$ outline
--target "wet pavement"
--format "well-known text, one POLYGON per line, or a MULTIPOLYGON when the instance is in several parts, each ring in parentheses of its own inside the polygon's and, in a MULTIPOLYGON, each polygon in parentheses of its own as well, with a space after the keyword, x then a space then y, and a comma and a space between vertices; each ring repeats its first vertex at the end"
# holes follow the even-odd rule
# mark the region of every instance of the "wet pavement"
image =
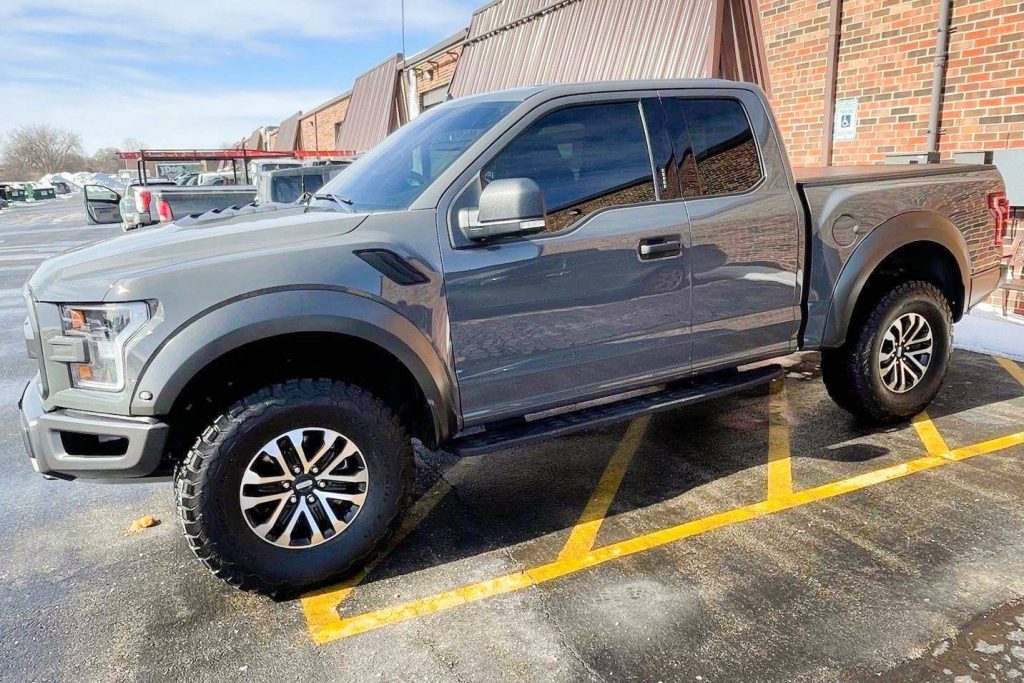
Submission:
POLYGON ((416 680, 949 681, 1019 680, 1024 667, 1024 370, 1016 364, 958 350, 940 398, 918 422, 882 431, 858 424, 831 403, 820 382, 814 355, 792 360, 786 380, 773 387, 594 431, 468 460, 418 449, 417 501, 395 547, 363 576, 301 600, 275 602, 223 586, 193 559, 175 521, 170 484, 112 485, 44 481, 32 472, 22 451, 14 402, 34 369, 24 353, 22 284, 40 259, 120 232, 117 228, 87 227, 78 201, 62 200, 0 212, 0 648, 0 680, 416 680), (131 523, 148 514, 161 524, 131 534, 131 523))

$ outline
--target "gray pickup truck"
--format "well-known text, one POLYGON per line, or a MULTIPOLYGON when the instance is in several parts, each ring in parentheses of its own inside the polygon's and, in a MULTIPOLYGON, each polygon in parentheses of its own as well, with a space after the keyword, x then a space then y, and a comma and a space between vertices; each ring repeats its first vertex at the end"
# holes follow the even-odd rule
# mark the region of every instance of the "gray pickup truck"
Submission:
POLYGON ((754 86, 712 80, 601 83, 533 87, 453 100, 421 115, 360 158, 305 205, 229 209, 94 245, 45 261, 27 282, 26 346, 40 368, 21 398, 22 429, 34 469, 58 479, 172 478, 184 532, 196 554, 218 576, 241 587, 273 592, 307 588, 362 565, 395 528, 409 500, 414 467, 412 440, 469 456, 717 397, 768 382, 781 372, 764 361, 800 350, 821 349, 824 381, 837 404, 862 419, 883 423, 909 419, 935 397, 951 354, 952 324, 996 287, 1001 277, 999 235, 1007 214, 1001 175, 989 166, 830 168, 794 178, 764 94, 754 86))

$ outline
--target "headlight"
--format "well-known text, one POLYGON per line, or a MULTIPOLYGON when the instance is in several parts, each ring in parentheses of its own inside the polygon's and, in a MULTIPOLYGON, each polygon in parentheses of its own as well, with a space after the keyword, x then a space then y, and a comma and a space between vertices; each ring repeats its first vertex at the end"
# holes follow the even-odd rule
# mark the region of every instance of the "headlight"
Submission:
POLYGON ((129 338, 149 320, 149 307, 144 301, 103 305, 61 305, 62 328, 66 336, 84 338, 87 352, 87 363, 70 363, 72 382, 75 387, 119 392, 125 386, 124 360, 124 347, 129 338))

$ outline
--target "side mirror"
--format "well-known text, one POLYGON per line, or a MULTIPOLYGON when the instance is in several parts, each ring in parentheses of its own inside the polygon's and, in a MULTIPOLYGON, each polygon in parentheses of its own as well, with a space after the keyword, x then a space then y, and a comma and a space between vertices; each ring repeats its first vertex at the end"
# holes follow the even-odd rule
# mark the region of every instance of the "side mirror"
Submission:
POLYGON ((481 241, 515 235, 528 235, 543 231, 545 227, 545 204, 542 190, 533 180, 526 178, 512 178, 493 181, 481 192, 478 209, 462 209, 459 213, 459 222, 466 235, 472 240, 481 241))

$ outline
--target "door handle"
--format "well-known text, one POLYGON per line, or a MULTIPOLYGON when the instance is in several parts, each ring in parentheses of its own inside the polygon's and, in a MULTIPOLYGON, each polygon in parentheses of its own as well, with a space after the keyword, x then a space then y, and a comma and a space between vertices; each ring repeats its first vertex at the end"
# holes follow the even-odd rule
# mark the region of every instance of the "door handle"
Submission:
POLYGON ((676 236, 667 236, 669 237, 647 238, 641 240, 638 247, 639 255, 641 260, 649 260, 661 258, 666 258, 679 255, 682 251, 682 247, 681 240, 676 236))

